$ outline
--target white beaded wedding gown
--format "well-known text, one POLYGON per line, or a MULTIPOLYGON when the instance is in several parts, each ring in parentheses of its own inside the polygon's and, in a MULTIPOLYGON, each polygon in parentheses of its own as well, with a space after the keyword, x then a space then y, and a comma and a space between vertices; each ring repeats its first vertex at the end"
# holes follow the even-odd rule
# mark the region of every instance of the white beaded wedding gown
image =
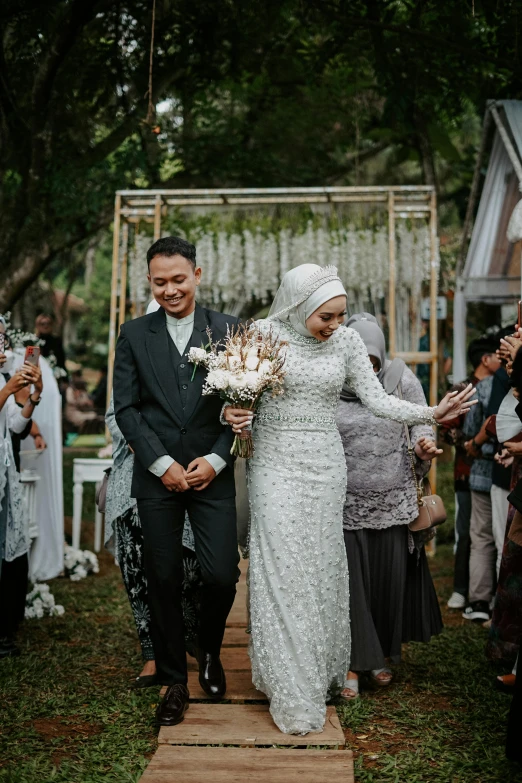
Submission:
POLYGON ((249 491, 251 510, 250 557, 251 659, 254 685, 269 697, 272 717, 282 732, 296 734, 321 731, 324 727, 328 691, 343 687, 349 666, 350 652, 349 591, 347 560, 343 541, 342 516, 346 484, 346 469, 343 449, 335 418, 341 388, 346 379, 361 401, 377 416, 396 419, 412 425, 433 420, 433 409, 401 401, 386 394, 373 371, 364 343, 356 331, 341 326, 326 343, 300 334, 288 324, 274 319, 256 322, 261 330, 272 329, 288 342, 284 396, 272 398, 265 394, 253 427, 255 453, 249 464, 249 491))

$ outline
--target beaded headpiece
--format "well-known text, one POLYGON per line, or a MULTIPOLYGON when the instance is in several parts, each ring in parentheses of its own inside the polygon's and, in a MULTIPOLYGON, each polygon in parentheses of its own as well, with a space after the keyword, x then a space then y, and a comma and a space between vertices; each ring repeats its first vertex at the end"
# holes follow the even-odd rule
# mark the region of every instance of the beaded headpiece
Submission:
POLYGON ((270 314, 269 318, 280 318, 303 303, 319 288, 325 284, 330 282, 337 281, 342 284, 342 282, 339 277, 337 268, 333 265, 329 265, 324 267, 319 268, 308 276, 301 284, 296 292, 296 300, 284 308, 276 312, 270 314))

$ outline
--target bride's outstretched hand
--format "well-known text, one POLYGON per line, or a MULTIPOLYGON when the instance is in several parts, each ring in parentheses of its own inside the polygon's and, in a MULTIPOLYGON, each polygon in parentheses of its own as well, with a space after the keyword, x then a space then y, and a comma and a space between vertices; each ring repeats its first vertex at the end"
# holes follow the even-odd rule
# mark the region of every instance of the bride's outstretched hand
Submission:
POLYGON ((245 427, 252 423, 254 412, 239 408, 234 408, 231 406, 227 406, 224 410, 223 415, 228 424, 232 426, 233 431, 237 434, 245 427))
POLYGON ((449 392, 434 409, 434 418, 438 424, 453 420, 459 416, 468 412, 471 407, 478 402, 470 398, 475 394, 475 389, 471 383, 465 389, 460 392, 449 392))

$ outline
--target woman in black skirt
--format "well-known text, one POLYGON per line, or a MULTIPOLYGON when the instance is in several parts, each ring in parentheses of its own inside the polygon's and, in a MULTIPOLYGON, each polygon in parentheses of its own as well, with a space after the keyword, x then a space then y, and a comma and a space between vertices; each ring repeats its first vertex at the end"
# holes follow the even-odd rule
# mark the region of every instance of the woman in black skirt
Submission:
MULTIPOLYGON (((348 484, 343 523, 350 579, 350 606, 352 642, 351 665, 342 695, 345 700, 355 699, 359 693, 359 674, 367 673, 375 686, 389 686, 393 676, 387 664, 400 662, 401 643, 409 641, 427 641, 442 630, 442 618, 422 542, 416 542, 407 525, 418 516, 417 495, 408 452, 404 425, 376 417, 362 405, 351 390, 345 386, 338 409, 337 422, 344 445, 347 465, 348 484)), ((423 390, 417 378, 400 359, 387 360, 384 334, 371 314, 363 313, 351 317, 346 326, 358 331, 365 343, 376 374, 387 392, 414 403, 426 405, 423 390)), ((431 458, 441 452, 436 447, 433 430, 428 424, 410 427, 409 434, 415 453, 417 478, 422 477, 429 468, 431 458)))

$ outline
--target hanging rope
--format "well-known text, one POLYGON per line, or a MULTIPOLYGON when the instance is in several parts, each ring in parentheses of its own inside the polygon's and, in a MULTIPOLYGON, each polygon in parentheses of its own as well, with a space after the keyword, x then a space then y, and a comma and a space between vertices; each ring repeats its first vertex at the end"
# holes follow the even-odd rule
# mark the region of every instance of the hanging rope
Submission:
POLYGON ((153 0, 152 15, 151 41, 150 43, 149 66, 148 95, 148 106, 146 122, 147 124, 152 125, 155 113, 155 108, 153 104, 153 69, 154 47, 155 28, 156 8, 156 0, 153 0))

